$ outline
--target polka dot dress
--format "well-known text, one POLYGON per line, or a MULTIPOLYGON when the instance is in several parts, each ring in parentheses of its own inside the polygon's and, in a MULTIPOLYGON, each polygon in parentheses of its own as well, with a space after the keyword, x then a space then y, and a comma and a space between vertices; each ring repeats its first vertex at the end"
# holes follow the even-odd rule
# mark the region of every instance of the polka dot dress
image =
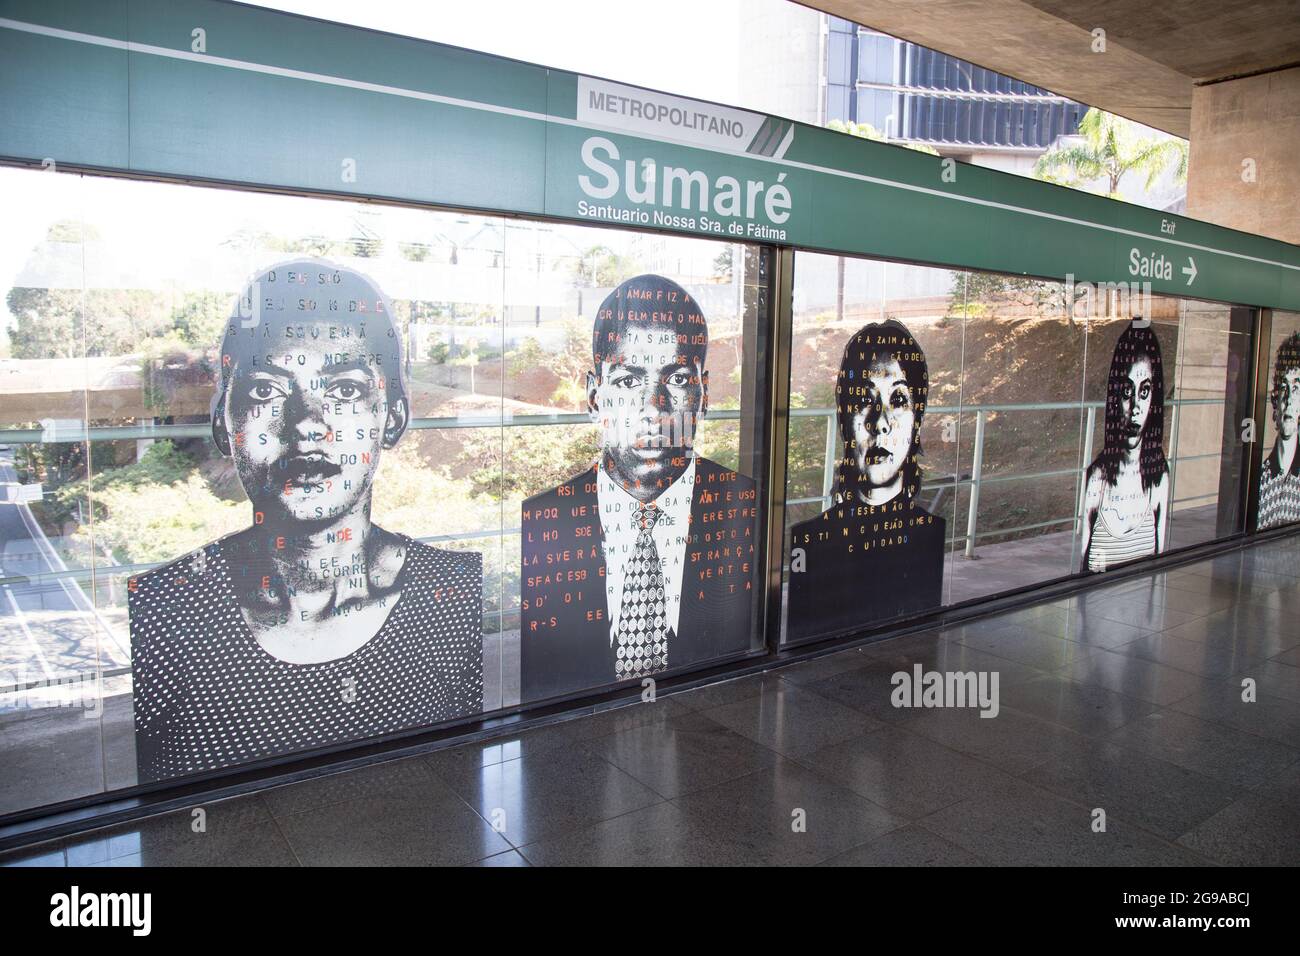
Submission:
POLYGON ((133 580, 129 598, 137 758, 140 782, 200 773, 266 757, 430 725, 482 711, 482 555, 435 549, 402 537, 408 549, 401 575, 401 596, 374 637, 349 656, 315 664, 289 664, 262 650, 239 609, 233 578, 220 541, 133 580))

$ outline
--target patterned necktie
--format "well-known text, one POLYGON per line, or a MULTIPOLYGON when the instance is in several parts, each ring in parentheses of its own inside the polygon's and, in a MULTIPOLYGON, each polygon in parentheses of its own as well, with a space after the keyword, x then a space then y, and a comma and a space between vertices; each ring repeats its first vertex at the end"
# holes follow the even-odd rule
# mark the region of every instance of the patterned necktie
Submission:
POLYGON ((632 556, 625 568, 619 619, 616 630, 617 655, 615 665, 615 680, 621 680, 640 677, 665 670, 668 665, 668 640, 670 632, 667 623, 665 596, 665 583, 652 530, 662 513, 654 504, 637 506, 635 517, 640 529, 632 556))

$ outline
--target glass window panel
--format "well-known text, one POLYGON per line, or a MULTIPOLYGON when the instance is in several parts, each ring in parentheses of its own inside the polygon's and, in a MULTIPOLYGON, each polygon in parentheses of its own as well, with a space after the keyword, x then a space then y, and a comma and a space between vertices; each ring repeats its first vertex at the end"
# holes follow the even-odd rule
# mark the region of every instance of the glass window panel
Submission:
POLYGON ((1140 304, 1113 291, 1084 288, 1087 298, 1077 313, 1087 317, 1088 345, 1084 394, 1091 420, 1085 429, 1083 485, 1081 490, 1076 561, 1079 570, 1101 572, 1169 549, 1173 432, 1178 420, 1178 372, 1183 343, 1179 331, 1177 300, 1152 298, 1140 304))
POLYGON ((1249 413, 1250 344, 1254 319, 1253 310, 1191 300, 1177 301, 1180 341, 1180 357, 1177 373, 1177 419, 1171 439, 1173 462, 1170 547, 1182 547, 1211 540, 1241 530, 1241 483, 1244 472, 1246 446, 1241 440, 1240 423, 1249 413))
POLYGON ((391 206, 3 169, 0 188, 18 215, 2 261, 8 283, 0 453, 5 505, 0 623, 0 711, 10 783, 0 790, 0 813, 434 725, 520 704, 521 699, 580 691, 761 651, 756 602, 767 310, 767 253, 757 247, 391 206), (527 579, 524 506, 613 455, 637 475, 687 481, 638 500, 661 511, 665 613, 660 631, 611 630, 612 606, 638 608, 653 561, 624 533, 609 561, 638 586, 614 595, 603 565, 585 592, 543 595, 593 616, 571 663, 563 654, 542 659, 557 674, 530 677, 521 639, 527 579), (610 297, 635 307, 615 325, 643 387, 611 394, 612 368, 595 364, 593 330, 610 297), (639 442, 639 432, 603 427, 633 391, 648 396, 663 442, 639 451, 605 438, 639 442), (639 667, 620 671, 612 654, 626 643, 639 667), (668 657, 644 666, 641 654, 657 640, 668 657), (589 373, 594 375, 605 412, 590 410, 589 373), (50 753, 69 753, 68 766, 51 766, 50 753), (581 669, 591 678, 555 688, 581 669))
MULTIPOLYGON (((106 716, 105 694, 128 665, 123 617, 98 613, 94 578, 95 548, 90 487, 98 470, 112 466, 112 456, 85 440, 88 388, 111 388, 116 374, 112 357, 86 355, 87 330, 100 311, 98 297, 87 293, 83 263, 87 248, 98 237, 83 216, 84 184, 79 177, 0 169, 0 192, 10 213, 0 265, 6 285, 3 352, 0 361, 0 670, 0 727, 5 773, 0 776, 0 813, 12 812, 102 789, 107 775, 104 740, 124 724, 117 698, 106 716)), ((123 716, 129 734, 130 709, 123 716)))
POLYGON ((1085 323, 1066 314, 1064 285, 1030 278, 969 272, 963 301, 953 302, 963 319, 965 347, 960 376, 963 406, 961 472, 971 478, 959 491, 957 505, 962 524, 957 533, 951 600, 956 603, 1067 575, 1072 567, 1081 432, 1085 417, 1080 405, 1086 344, 1085 323))
POLYGON ((757 447, 760 320, 768 306, 756 293, 765 280, 757 247, 593 228, 510 223, 507 239, 513 264, 523 260, 532 279, 510 283, 512 360, 507 367, 507 392, 519 403, 513 414, 534 416, 531 426, 507 428, 502 514, 520 528, 515 554, 521 571, 504 603, 517 614, 518 689, 523 702, 575 693, 618 679, 636 679, 762 648, 755 617, 757 486, 763 459, 757 447), (514 302, 554 304, 538 313, 513 309, 514 302))
POLYGON ((944 571, 953 521, 962 326, 948 316, 953 276, 947 271, 868 260, 800 253, 796 256, 791 365, 791 416, 787 484, 786 618, 782 640, 796 643, 864 627, 939 606, 944 601, 944 571))
MULTIPOLYGON (((0 466, 5 502, 0 710, 9 783, 0 789, 0 813, 459 720, 526 701, 689 668, 762 650, 755 609, 762 476, 768 253, 759 247, 350 202, 0 168, 0 189, 21 224, 5 243, 6 318, 0 466), (614 491, 662 515, 663 621, 611 632, 611 619, 635 620, 655 561, 625 529, 581 542, 602 564, 583 593, 534 592, 592 617, 573 660, 541 657, 555 672, 529 673, 521 632, 526 616, 525 503, 616 457, 627 474, 664 485, 644 498, 624 481, 614 491), (640 378, 640 387, 617 392, 615 368, 594 358, 597 322, 640 378), (661 441, 634 448, 649 418, 659 421, 661 441), (640 416, 626 413, 632 393, 648 397, 640 416), (621 648, 637 666, 619 670, 621 648), (611 593, 615 578, 637 585, 611 593)), ((574 543, 561 563, 578 564, 574 543)))
MULTIPOLYGON (((0 710, 6 764, 20 769, 0 785, 0 813, 441 723, 762 652, 756 549, 763 532, 769 250, 745 244, 340 201, 0 168, 0 193, 17 212, 2 262, 7 284, 1 415, 0 710), (231 658, 262 668, 275 693, 207 684, 239 671, 231 658), (398 665, 430 638, 452 665, 435 675, 398 665), (346 729, 328 740, 304 731, 334 714, 346 729), (249 704, 259 721, 240 725, 218 697, 249 704), (277 724, 274 705, 292 700, 295 717, 277 724)), ((1029 279, 800 252, 795 259, 782 642, 814 640, 1229 534, 1239 529, 1252 311, 1162 296, 1135 303, 1118 294, 1029 279)), ((1260 429, 1266 463, 1259 524, 1292 522, 1292 418, 1282 392, 1260 429)), ((1287 381, 1300 315, 1274 313, 1269 382, 1287 381)))

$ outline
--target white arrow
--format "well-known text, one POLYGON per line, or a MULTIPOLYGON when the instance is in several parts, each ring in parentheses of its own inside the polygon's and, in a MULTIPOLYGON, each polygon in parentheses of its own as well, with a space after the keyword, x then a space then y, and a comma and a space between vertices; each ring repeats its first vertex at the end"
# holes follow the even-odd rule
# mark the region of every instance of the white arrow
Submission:
POLYGON ((1198 273, 1194 260, 1191 256, 1188 258, 1189 265, 1182 268, 1182 273, 1188 275, 1187 284, 1190 286, 1195 279, 1198 273))

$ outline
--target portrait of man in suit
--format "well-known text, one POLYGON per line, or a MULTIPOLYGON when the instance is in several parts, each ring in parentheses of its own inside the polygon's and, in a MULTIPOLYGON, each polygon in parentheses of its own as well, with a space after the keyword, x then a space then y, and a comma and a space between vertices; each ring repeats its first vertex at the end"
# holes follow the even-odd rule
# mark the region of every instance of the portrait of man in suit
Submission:
POLYGON ((528 702, 614 682, 634 680, 748 650, 751 635, 756 507, 754 480, 694 453, 696 426, 708 414, 707 324, 697 302, 679 284, 658 275, 641 275, 623 282, 603 301, 593 323, 592 370, 586 375, 587 411, 601 433, 599 461, 562 485, 527 499, 522 506, 521 628, 521 698, 528 702))

